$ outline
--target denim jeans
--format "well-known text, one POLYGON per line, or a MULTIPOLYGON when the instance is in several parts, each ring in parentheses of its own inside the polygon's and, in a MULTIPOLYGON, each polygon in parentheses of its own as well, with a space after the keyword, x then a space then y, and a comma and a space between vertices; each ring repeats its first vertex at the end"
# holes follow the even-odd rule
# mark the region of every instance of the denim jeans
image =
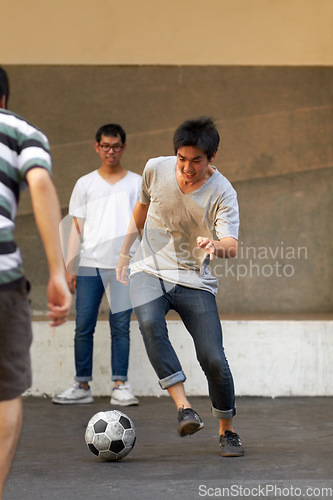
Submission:
POLYGON ((151 274, 140 272, 131 276, 130 284, 132 304, 137 318, 149 359, 159 379, 160 386, 165 389, 179 382, 184 382, 186 378, 178 358, 169 339, 165 316, 169 310, 173 309, 178 313, 194 342, 197 358, 206 376, 212 405, 212 412, 215 417, 225 419, 232 418, 236 413, 233 378, 226 358, 224 353, 221 324, 214 295, 210 292, 168 283, 151 274))
POLYGON ((80 267, 77 278, 76 313, 76 323, 74 343, 75 364, 76 372, 75 380, 79 382, 87 382, 92 380, 93 356, 93 340, 100 304, 105 291, 108 298, 110 307, 109 320, 111 336, 111 354, 112 380, 119 380, 126 381, 127 377, 130 341, 129 337, 130 319, 132 313, 128 287, 117 281, 114 269, 101 269, 80 267))

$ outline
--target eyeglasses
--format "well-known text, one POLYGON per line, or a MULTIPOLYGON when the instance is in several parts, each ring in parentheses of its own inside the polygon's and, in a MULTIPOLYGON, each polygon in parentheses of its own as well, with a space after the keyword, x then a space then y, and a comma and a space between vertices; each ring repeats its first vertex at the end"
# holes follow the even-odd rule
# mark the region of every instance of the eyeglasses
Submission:
POLYGON ((123 145, 121 144, 110 145, 108 144, 103 144, 99 143, 99 145, 103 152, 108 152, 112 149, 115 152, 119 152, 123 147, 123 145))

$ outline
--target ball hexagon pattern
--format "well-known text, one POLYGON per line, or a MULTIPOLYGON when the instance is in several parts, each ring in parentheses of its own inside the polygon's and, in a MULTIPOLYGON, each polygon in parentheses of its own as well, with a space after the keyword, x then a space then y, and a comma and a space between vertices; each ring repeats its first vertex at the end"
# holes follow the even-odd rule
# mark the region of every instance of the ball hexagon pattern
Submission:
POLYGON ((85 440, 88 447, 92 453, 102 460, 113 461, 119 460, 125 457, 134 447, 136 439, 136 431, 132 420, 125 414, 117 410, 110 410, 112 411, 98 412, 89 420, 85 434, 85 440))

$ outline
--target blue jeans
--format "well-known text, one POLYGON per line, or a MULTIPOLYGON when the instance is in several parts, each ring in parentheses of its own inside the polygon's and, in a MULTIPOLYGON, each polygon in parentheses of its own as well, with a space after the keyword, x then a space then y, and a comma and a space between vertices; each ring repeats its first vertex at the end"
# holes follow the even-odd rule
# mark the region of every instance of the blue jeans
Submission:
POLYGON ((75 380, 79 382, 87 382, 92 380, 93 352, 93 340, 100 304, 105 291, 108 298, 110 307, 109 320, 111 336, 111 354, 112 380, 119 380, 126 381, 127 377, 130 341, 129 337, 130 319, 132 313, 128 287, 117 281, 114 269, 101 269, 80 267, 77 278, 76 313, 76 323, 74 343, 75 364, 76 372, 75 380))
POLYGON ((196 351, 197 358, 206 376, 212 405, 212 414, 218 418, 228 419, 233 417, 236 413, 233 378, 224 352, 221 325, 216 304, 215 296, 211 292, 168 283, 151 274, 140 272, 131 276, 131 297, 134 311, 137 317, 149 359, 159 379, 160 386, 165 389, 175 384, 187 380, 182 367, 169 339, 165 316, 169 310, 173 309, 179 314, 186 328, 192 336, 196 351))

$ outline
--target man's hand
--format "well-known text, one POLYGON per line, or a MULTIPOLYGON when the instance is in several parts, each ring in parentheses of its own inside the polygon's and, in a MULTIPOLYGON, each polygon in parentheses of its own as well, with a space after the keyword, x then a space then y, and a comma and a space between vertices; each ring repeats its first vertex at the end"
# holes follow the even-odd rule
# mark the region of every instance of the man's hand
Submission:
POLYGON ((198 237, 197 238, 197 244, 198 248, 204 249, 209 255, 210 257, 210 261, 212 261, 214 256, 215 251, 216 249, 213 241, 206 237, 202 237, 200 236, 198 237))
POLYGON ((67 321, 71 306, 72 302, 72 298, 65 279, 63 275, 58 275, 50 277, 47 288, 48 307, 49 311, 46 315, 51 318, 50 326, 53 327, 59 326, 67 321))
POLYGON ((116 269, 116 276, 117 280, 127 286, 129 285, 128 271, 130 259, 130 257, 126 255, 120 254, 120 255, 116 269))
POLYGON ((76 290, 77 286, 77 276, 67 271, 66 272, 66 279, 68 287, 71 293, 74 294, 76 290))

